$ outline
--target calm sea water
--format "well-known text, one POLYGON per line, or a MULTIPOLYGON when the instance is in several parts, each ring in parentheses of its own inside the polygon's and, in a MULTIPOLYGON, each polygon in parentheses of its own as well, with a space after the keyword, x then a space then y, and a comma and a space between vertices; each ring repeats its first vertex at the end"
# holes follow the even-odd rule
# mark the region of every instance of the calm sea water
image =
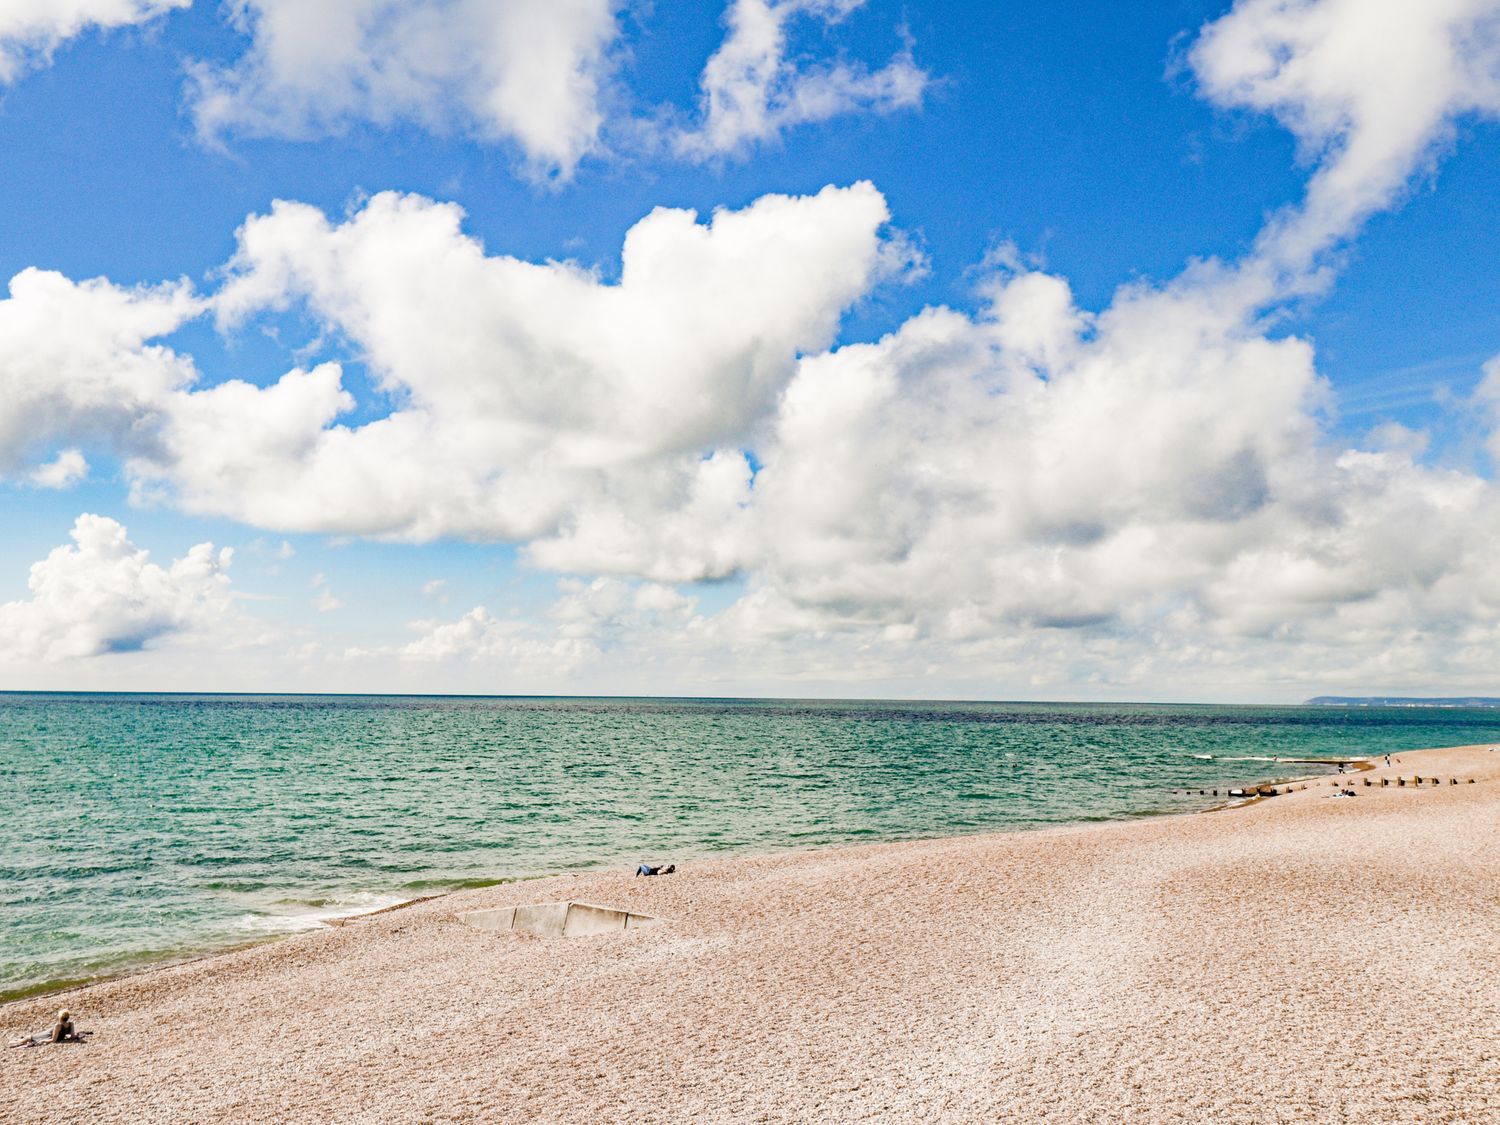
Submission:
POLYGON ((57 695, 0 695, 0 996, 323 924, 324 920, 440 890, 582 868, 854 842, 956 834, 1178 811, 1205 803, 1180 792, 1308 772, 1267 758, 1348 756, 1500 739, 1500 711, 618 699, 57 695))

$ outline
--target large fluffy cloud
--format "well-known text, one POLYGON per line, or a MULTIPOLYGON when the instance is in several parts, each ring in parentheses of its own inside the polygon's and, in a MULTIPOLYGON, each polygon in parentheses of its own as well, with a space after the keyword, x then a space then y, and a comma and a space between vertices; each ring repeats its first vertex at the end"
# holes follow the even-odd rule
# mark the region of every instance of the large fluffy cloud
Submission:
POLYGON ((193 0, 0 0, 0 84, 12 82, 29 67, 47 64, 59 46, 90 28, 108 29, 140 24, 175 9, 188 7, 193 0))
POLYGON ((1310 639, 1391 645, 1404 632, 1437 636, 1466 624, 1500 620, 1500 590, 1488 561, 1500 550, 1500 498, 1493 483, 1469 474, 1423 467, 1405 449, 1343 450, 1325 440, 1317 412, 1328 393, 1302 340, 1272 340, 1220 286, 1236 291, 1235 275, 1213 270, 1161 290, 1126 290, 1105 312, 1090 318, 1073 309, 1061 280, 1030 272, 1007 279, 980 317, 933 309, 883 340, 806 360, 787 392, 753 505, 757 590, 736 612, 742 627, 767 637, 846 630, 960 647, 1042 630, 1154 640, 1147 648, 1210 644, 1222 653, 1310 639))
POLYGON ((796 124, 820 121, 861 109, 882 112, 919 105, 930 80, 906 51, 875 71, 840 59, 801 66, 788 55, 788 30, 800 20, 833 25, 864 5, 865 0, 733 0, 724 16, 729 34, 705 66, 701 79, 701 120, 692 128, 679 131, 674 142, 679 153, 699 159, 739 153, 757 143, 769 141, 796 124))
POLYGON ((890 264, 879 231, 888 214, 881 194, 864 184, 800 198, 770 196, 701 224, 692 212, 658 209, 628 232, 617 282, 566 262, 538 264, 491 255, 461 231, 459 209, 413 196, 379 195, 349 221, 335 225, 314 208, 286 203, 245 225, 232 277, 215 300, 224 323, 297 301, 352 343, 398 406, 389 416, 356 428, 329 425, 345 405, 336 367, 293 373, 268 390, 230 383, 175 400, 160 453, 132 464, 139 480, 157 482, 189 510, 227 514, 267 526, 423 538, 441 535, 592 542, 609 532, 580 532, 579 523, 594 512, 605 525, 623 510, 646 519, 677 509, 712 517, 721 526, 659 543, 658 557, 622 560, 630 568, 686 578, 725 567, 724 527, 746 495, 749 473, 740 447, 751 439, 795 369, 797 354, 828 345, 843 313, 890 264))
POLYGON ((881 265, 878 230, 888 217, 884 199, 870 184, 803 197, 765 196, 740 212, 719 211, 705 224, 691 211, 659 208, 635 225, 625 238, 618 282, 569 263, 533 263, 492 255, 460 230, 461 210, 419 197, 382 193, 348 221, 334 226, 316 208, 286 203, 244 225, 232 278, 215 300, 222 321, 230 324, 258 310, 304 299, 316 316, 351 339, 390 389, 408 394, 413 405, 451 419, 482 419, 501 458, 533 456, 544 448, 561 464, 585 467, 707 447, 744 436, 749 422, 766 412, 785 381, 798 351, 827 346, 847 305, 867 290, 881 265))
MULTIPOLYGON (((155 342, 203 311, 190 287, 181 283, 133 289, 117 287, 102 279, 76 283, 55 272, 26 269, 10 280, 9 297, 0 301, 0 477, 13 477, 28 464, 42 472, 41 460, 57 444, 93 443, 129 450, 149 441, 154 420, 160 420, 174 390, 192 382, 196 374, 190 361, 155 342)), ((65 464, 53 462, 54 470, 40 479, 55 484, 68 475, 65 464)), ((68 460, 77 469, 78 457, 68 460)))
POLYGON ((580 158, 596 147, 602 115, 600 97, 609 46, 617 33, 612 0, 321 0, 238 0, 230 6, 237 24, 251 39, 246 55, 228 69, 200 64, 192 69, 191 110, 201 135, 214 140, 230 133, 306 137, 337 131, 362 120, 384 126, 407 120, 440 131, 459 127, 483 138, 511 140, 520 147, 533 174, 569 176, 580 158))
POLYGON ((159 639, 177 633, 206 628, 222 621, 231 609, 227 571, 233 554, 229 548, 217 551, 208 543, 200 544, 165 568, 150 562, 148 554, 129 541, 125 527, 108 517, 89 514, 79 516, 70 534, 74 544, 56 548, 30 569, 30 599, 0 604, 0 657, 12 660, 48 662, 138 650, 159 639))
POLYGON ((123 458, 137 497, 272 528, 422 539, 448 535, 532 542, 551 565, 687 579, 730 572, 742 561, 738 526, 752 476, 744 450, 758 438, 801 354, 828 346, 846 309, 903 260, 900 243, 882 240, 886 201, 868 183, 800 197, 769 196, 701 223, 693 212, 658 208, 627 234, 617 281, 570 263, 533 263, 490 254, 462 231, 460 210, 416 196, 382 194, 341 224, 302 204, 283 204, 245 224, 227 281, 211 301, 223 325, 296 304, 353 347, 394 407, 382 418, 351 427, 338 420, 356 405, 335 362, 290 372, 268 387, 232 380, 205 386, 191 361, 158 342, 206 308, 186 285, 132 290, 27 270, 0 306, 1 471, 66 479, 60 462, 42 462, 66 444, 100 446, 123 458))

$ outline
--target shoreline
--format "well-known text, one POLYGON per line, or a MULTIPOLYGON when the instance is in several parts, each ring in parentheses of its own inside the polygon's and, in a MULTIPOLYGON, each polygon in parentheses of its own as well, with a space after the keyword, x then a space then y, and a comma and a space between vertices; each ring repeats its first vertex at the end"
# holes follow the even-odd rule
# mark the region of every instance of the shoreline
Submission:
MULTIPOLYGON (((219 946, 151 959, 116 972, 21 987, 13 992, 0 992, 0 1018, 11 1005, 76 993, 93 987, 125 981, 255 949, 286 944, 331 929, 340 929, 370 918, 480 889, 548 879, 576 877, 618 871, 616 864, 601 864, 564 872, 550 872, 480 881, 432 894, 420 895, 370 910, 363 910, 321 921, 321 927, 266 934, 219 946)), ((852 848, 971 839, 1096 827, 1166 818, 1187 817, 1247 808, 1272 798, 1253 794, 1241 798, 1190 809, 1157 810, 1101 820, 1086 819, 1061 823, 935 836, 903 837, 861 842, 841 841, 760 852, 732 852, 686 860, 691 864, 726 859, 752 860, 823 853, 852 848)), ((1353 765, 1356 772, 1377 768, 1368 756, 1339 758, 1271 759, 1284 765, 1353 765)), ((1318 774, 1244 785, 1245 790, 1305 783, 1328 775, 1318 774)), ((1399 752, 1403 754, 1430 754, 1473 747, 1436 747, 1399 752)))
MULTIPOLYGON (((1236 798, 1198 811, 1207 812, 1218 812, 1248 807, 1275 797, 1292 795, 1294 786, 1300 791, 1329 775, 1321 774, 1267 780, 1240 787, 1239 796, 1231 789, 1226 795, 1236 798)), ((1379 769, 1370 757, 1329 760, 1329 765, 1353 767, 1340 776, 1379 769)), ((1431 753, 1447 750, 1466 749, 1471 747, 1450 747, 1446 748, 1427 748, 1401 752, 1410 754, 1431 753)), ((1320 759, 1276 759, 1287 764, 1322 764, 1320 759)), ((1216 789, 1211 795, 1217 797, 1216 789)))
MULTIPOLYGON (((690 862, 671 877, 640 879, 617 869, 460 891, 277 942, 77 989, 68 998, 87 1045, 6 1051, 0 1101, 18 1121, 449 1120, 869 1120, 1034 1118, 1183 1120, 1482 1120, 1500 1116, 1500 988, 1495 987, 1493 949, 1500 946, 1500 755, 1488 745, 1425 751, 1366 777, 1442 774, 1442 785, 1359 787, 1359 800, 1333 800, 1321 784, 1229 817, 1181 815, 690 862), (472 928, 458 914, 564 900, 657 918, 659 924, 571 938, 472 928)), ((47 996, 0 1008, 7 1038, 40 1031, 57 1005, 47 996)))

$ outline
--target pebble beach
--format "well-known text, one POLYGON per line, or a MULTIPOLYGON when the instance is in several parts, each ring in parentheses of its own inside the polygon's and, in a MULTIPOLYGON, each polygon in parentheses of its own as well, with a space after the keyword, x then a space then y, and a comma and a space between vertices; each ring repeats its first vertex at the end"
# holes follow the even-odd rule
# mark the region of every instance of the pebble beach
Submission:
POLYGON ((636 878, 627 870, 540 879, 447 895, 269 944, 0 1006, 6 1039, 42 1032, 62 1005, 94 1036, 85 1044, 6 1050, 0 1076, 0 1119, 8 1121, 174 1121, 803 1120, 1484 1121, 1500 1116, 1500 752, 1484 746, 1402 753, 1399 762, 1238 808, 1104 824, 685 863, 670 877, 636 878), (604 904, 661 919, 657 925, 576 939, 474 930, 456 917, 467 910, 568 900, 604 904))

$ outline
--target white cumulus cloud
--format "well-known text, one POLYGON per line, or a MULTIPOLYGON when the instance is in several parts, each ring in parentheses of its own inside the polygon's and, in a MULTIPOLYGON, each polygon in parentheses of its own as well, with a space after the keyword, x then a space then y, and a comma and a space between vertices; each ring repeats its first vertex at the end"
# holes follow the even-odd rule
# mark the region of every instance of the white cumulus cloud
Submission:
POLYGON ((144 23, 173 10, 188 7, 193 0, 0 0, 0 84, 13 82, 28 69, 49 64, 54 53, 61 45, 92 28, 109 29, 144 23))
POLYGON ((201 313, 202 306, 185 283, 129 289, 98 279, 77 283, 55 272, 27 268, 10 280, 9 296, 0 303, 0 478, 15 476, 31 465, 34 471, 47 473, 42 464, 57 443, 96 443, 123 450, 137 447, 176 389, 189 384, 197 377, 191 361, 154 342, 201 313))
POLYGON ((30 480, 39 487, 51 489, 67 489, 86 478, 90 469, 86 458, 78 449, 67 449, 62 451, 52 460, 34 470, 30 475, 30 480))
MULTIPOLYGON (((1018 635, 1087 635, 1153 640, 1130 654, 1160 664, 1153 648, 1211 643, 1223 654, 1315 638, 1399 649, 1403 629, 1438 636, 1467 624, 1500 621, 1500 590, 1486 561, 1500 548, 1500 496, 1491 482, 1472 474, 1421 466, 1408 450, 1368 451, 1341 447, 1328 439, 1320 409, 1330 398, 1307 341, 1266 336, 1233 271, 1200 270, 1163 289, 1128 288, 1092 317, 1075 310, 1060 279, 1027 272, 1002 282, 981 316, 931 309, 882 340, 805 359, 785 396, 751 510, 756 590, 730 614, 736 628, 766 639, 840 631, 960 649, 1018 635), (1018 332, 1009 318, 1014 300, 1028 313, 1018 332)), ((1400 655, 1416 671, 1416 649, 1400 655)))
POLYGON ((246 54, 227 69, 199 63, 191 69, 190 108, 201 136, 212 141, 232 135, 308 138, 339 132, 360 121, 384 127, 407 121, 438 131, 459 129, 486 140, 509 140, 518 145, 533 176, 568 178, 581 158, 596 148, 603 114, 599 97, 608 72, 608 48, 618 34, 612 0, 254 0, 237 0, 229 6, 238 27, 250 38, 246 54))
POLYGON ((689 211, 657 209, 628 232, 615 282, 576 265, 491 256, 461 230, 459 209, 414 196, 380 195, 340 225, 305 204, 282 204, 245 224, 230 279, 214 301, 224 324, 297 303, 351 342, 399 405, 389 416, 354 428, 333 424, 351 404, 334 364, 290 374, 270 389, 232 383, 176 397, 157 453, 137 458, 131 470, 191 511, 227 514, 265 527, 425 539, 446 535, 547 542, 553 566, 601 566, 600 553, 631 552, 614 565, 678 578, 721 572, 733 563, 732 527, 699 537, 706 514, 730 522, 746 494, 750 474, 741 450, 771 411, 801 352, 828 346, 843 315, 891 266, 879 231, 888 217, 883 196, 867 183, 802 197, 766 196, 741 211, 719 211, 705 222, 689 211), (681 534, 648 543, 633 528, 679 509, 691 519, 681 534))
POLYGON ((123 526, 113 519, 86 513, 78 517, 71 533, 73 544, 58 547, 32 566, 29 580, 30 598, 0 605, 0 645, 8 659, 48 662, 134 651, 173 634, 209 628, 222 621, 231 610, 228 571, 233 553, 204 542, 164 567, 150 562, 148 553, 131 543, 123 526))
POLYGON ((757 437, 803 353, 828 346, 845 311, 902 261, 901 240, 885 241, 886 201, 869 183, 803 197, 769 196, 701 222, 694 212, 658 208, 628 232, 616 281, 574 264, 492 256, 462 230, 460 209, 416 196, 382 194, 340 224, 307 205, 283 203, 247 222, 224 286, 207 303, 184 284, 130 289, 33 270, 18 274, 0 308, 0 473, 57 472, 61 445, 122 457, 134 500, 235 518, 261 528, 425 540, 445 536, 529 542, 550 567, 645 574, 675 580, 727 574, 742 559, 736 524, 749 493, 751 470, 744 451, 757 437), (349 340, 395 406, 386 416, 355 426, 340 422, 356 405, 336 362, 290 371, 267 387, 233 379, 207 385, 190 358, 160 343, 206 308, 210 302, 226 329, 265 312, 301 306, 338 338, 349 340))

